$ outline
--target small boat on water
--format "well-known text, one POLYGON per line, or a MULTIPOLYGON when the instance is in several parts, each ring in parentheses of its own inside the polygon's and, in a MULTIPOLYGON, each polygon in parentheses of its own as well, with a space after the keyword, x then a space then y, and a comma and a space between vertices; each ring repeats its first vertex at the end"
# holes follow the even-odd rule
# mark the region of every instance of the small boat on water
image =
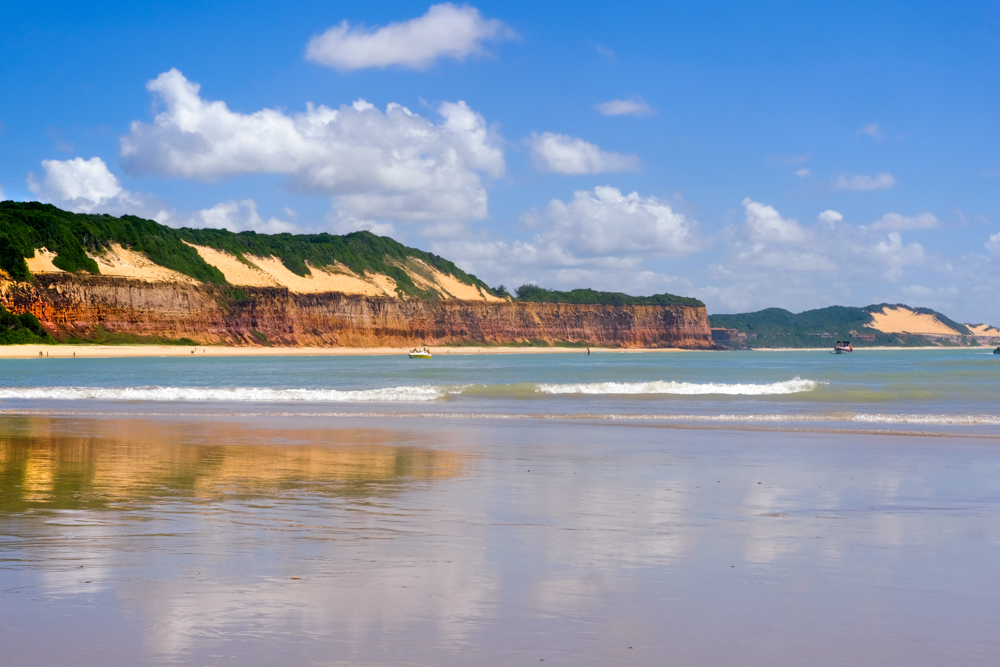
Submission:
POLYGON ((426 347, 422 349, 415 348, 410 351, 408 355, 410 359, 431 359, 432 355, 430 351, 426 347))
POLYGON ((837 341, 834 347, 834 352, 837 354, 848 353, 853 352, 853 348, 850 341, 837 341))
POLYGON ((997 354, 1000 355, 1000 347, 997 347, 993 352, 993 354, 997 354))

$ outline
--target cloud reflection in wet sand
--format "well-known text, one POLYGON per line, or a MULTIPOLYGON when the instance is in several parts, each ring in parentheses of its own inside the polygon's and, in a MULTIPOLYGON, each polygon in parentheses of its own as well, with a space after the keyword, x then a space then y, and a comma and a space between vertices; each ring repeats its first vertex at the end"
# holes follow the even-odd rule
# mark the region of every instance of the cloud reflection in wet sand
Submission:
MULTIPOLYGON (((6 417, 0 441, 1 588, 18 578, 40 597, 47 634, 59 636, 58 619, 81 608, 120 628, 138 620, 137 649, 119 651, 119 665, 145 660, 205 661, 218 654, 256 665, 270 661, 465 664, 472 658, 587 663, 779 664, 819 653, 848 661, 866 655, 932 665, 948 641, 962 643, 941 613, 965 623, 964 664, 984 664, 996 645, 977 632, 1000 617, 996 610, 970 619, 959 603, 979 611, 996 586, 986 555, 1000 543, 996 507, 998 461, 991 449, 938 439, 866 438, 863 447, 831 435, 713 433, 572 424, 415 424, 405 421, 249 419, 77 419, 6 417)), ((0 597, 0 622, 19 627, 12 611, 27 598, 0 597)))

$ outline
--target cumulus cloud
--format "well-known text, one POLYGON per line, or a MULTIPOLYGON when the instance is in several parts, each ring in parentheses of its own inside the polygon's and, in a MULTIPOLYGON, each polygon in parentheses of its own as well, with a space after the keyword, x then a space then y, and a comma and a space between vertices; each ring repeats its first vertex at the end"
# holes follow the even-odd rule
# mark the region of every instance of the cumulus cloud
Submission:
POLYGON ((232 112, 223 101, 206 101, 199 96, 200 86, 173 68, 146 84, 165 106, 150 125, 136 120, 120 142, 120 158, 127 171, 212 181, 245 173, 276 173, 286 175, 295 190, 333 195, 338 207, 357 217, 415 221, 481 219, 487 215, 487 195, 481 176, 499 177, 506 169, 499 138, 487 127, 483 118, 461 101, 439 105, 440 122, 436 124, 393 102, 382 112, 362 99, 337 109, 309 104, 305 112, 291 115, 270 108, 247 114, 232 112))
POLYGON ((79 157, 67 160, 42 160, 45 177, 41 181, 31 173, 28 178, 28 188, 42 200, 74 212, 83 213, 105 213, 113 215, 136 215, 175 227, 215 228, 236 231, 250 230, 267 233, 291 232, 297 229, 296 225, 273 218, 264 221, 257 211, 257 205, 252 199, 236 200, 220 203, 210 208, 192 212, 178 211, 148 193, 127 191, 101 158, 95 157, 88 160, 79 157))
POLYGON ((906 230, 935 229, 941 227, 941 223, 939 219, 930 212, 923 212, 913 216, 905 216, 895 213, 887 213, 867 227, 874 230, 893 230, 897 231, 906 230))
POLYGON ((373 30, 350 26, 346 20, 339 25, 310 40, 306 48, 306 60, 344 72, 375 67, 383 68, 395 65, 424 71, 440 58, 447 57, 462 60, 468 56, 485 52, 483 42, 514 38, 514 32, 502 22, 494 19, 486 20, 475 7, 443 3, 431 7, 425 15, 410 20, 395 23, 373 30))
POLYGON ((626 100, 613 100, 595 105, 595 109, 600 113, 606 116, 632 115, 635 116, 647 116, 655 114, 656 110, 642 99, 637 97, 633 97, 626 100))
POLYGON ((857 249, 870 258, 886 266, 884 277, 891 281, 897 281, 902 275, 904 270, 907 266, 923 264, 926 256, 923 247, 918 243, 904 244, 901 235, 897 230, 888 234, 886 239, 878 241, 870 247, 857 249))
POLYGON ((884 134, 878 123, 870 123, 863 126, 857 130, 856 134, 857 138, 866 135, 872 137, 877 142, 881 142, 884 138, 884 134))
POLYGON ((641 168, 641 162, 637 155, 626 155, 602 150, 597 146, 581 139, 549 132, 539 134, 533 133, 527 142, 531 149, 535 164, 540 170, 562 174, 591 174, 630 171, 635 171, 641 168))
POLYGON ((776 209, 771 206, 745 198, 741 203, 745 209, 746 227, 752 240, 765 242, 800 243, 806 240, 806 232, 796 220, 783 218, 776 209))
POLYGON ((874 177, 869 175, 840 175, 836 180, 834 184, 835 189, 841 190, 858 191, 869 191, 889 189, 895 186, 896 182, 892 174, 887 172, 883 172, 874 177))
POLYGON ((626 195, 614 187, 596 187, 592 190, 577 191, 569 202, 554 199, 543 209, 529 211, 522 220, 535 231, 533 238, 509 242, 462 239, 434 242, 433 251, 458 261, 464 269, 514 284, 531 281, 564 287, 597 286, 603 288, 630 289, 626 283, 637 275, 637 268, 646 258, 683 256, 696 251, 701 245, 697 235, 697 223, 657 198, 640 196, 636 191, 626 195))
POLYGON ((256 202, 251 199, 224 201, 210 208, 201 210, 186 216, 173 213, 168 220, 161 221, 165 224, 173 223, 172 226, 187 226, 197 228, 225 229, 236 232, 249 230, 269 234, 299 231, 296 225, 273 217, 266 221, 258 214, 256 202))
POLYGON ((80 157, 66 160, 43 160, 41 164, 45 174, 41 181, 31 172, 27 179, 28 189, 42 200, 75 212, 86 213, 96 212, 122 214, 150 208, 152 198, 134 194, 124 189, 115 175, 111 173, 106 164, 100 157, 94 157, 87 160, 80 157))
POLYGON ((843 220, 843 215, 837 211, 833 210, 826 210, 819 214, 818 219, 822 222, 832 225, 843 220))

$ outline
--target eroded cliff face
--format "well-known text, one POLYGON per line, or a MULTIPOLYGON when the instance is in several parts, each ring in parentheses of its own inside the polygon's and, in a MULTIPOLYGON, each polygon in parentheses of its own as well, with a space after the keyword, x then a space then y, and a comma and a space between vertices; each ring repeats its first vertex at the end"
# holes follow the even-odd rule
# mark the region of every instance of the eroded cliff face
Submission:
POLYGON ((652 347, 713 348, 706 309, 686 306, 617 306, 442 300, 437 302, 332 292, 301 294, 279 287, 243 287, 237 290, 209 285, 142 281, 121 277, 53 273, 36 275, 36 284, 6 282, 0 286, 0 297, 6 307, 16 313, 31 311, 58 340, 73 336, 88 338, 100 327, 113 333, 190 339, 203 344, 260 345, 265 340, 271 345, 348 346, 358 347, 432 345, 471 343, 502 344, 535 341, 576 343, 623 348, 652 347))

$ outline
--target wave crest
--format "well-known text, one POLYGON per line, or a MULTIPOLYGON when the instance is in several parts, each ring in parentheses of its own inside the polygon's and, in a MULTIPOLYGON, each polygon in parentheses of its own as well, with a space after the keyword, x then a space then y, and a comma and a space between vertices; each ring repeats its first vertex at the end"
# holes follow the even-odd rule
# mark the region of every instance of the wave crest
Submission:
POLYGON ((134 387, 114 388, 92 387, 55 387, 9 388, 0 389, 0 399, 97 400, 221 402, 372 402, 431 401, 443 398, 450 394, 460 393, 465 387, 457 387, 424 385, 360 390, 251 388, 208 388, 186 387, 134 387))
POLYGON ((540 393, 553 394, 591 394, 624 395, 659 394, 692 395, 772 395, 789 394, 813 391, 821 382, 796 377, 791 380, 767 384, 743 384, 670 382, 660 381, 630 383, 624 382, 609 382, 566 384, 538 384, 536 391, 540 393))

